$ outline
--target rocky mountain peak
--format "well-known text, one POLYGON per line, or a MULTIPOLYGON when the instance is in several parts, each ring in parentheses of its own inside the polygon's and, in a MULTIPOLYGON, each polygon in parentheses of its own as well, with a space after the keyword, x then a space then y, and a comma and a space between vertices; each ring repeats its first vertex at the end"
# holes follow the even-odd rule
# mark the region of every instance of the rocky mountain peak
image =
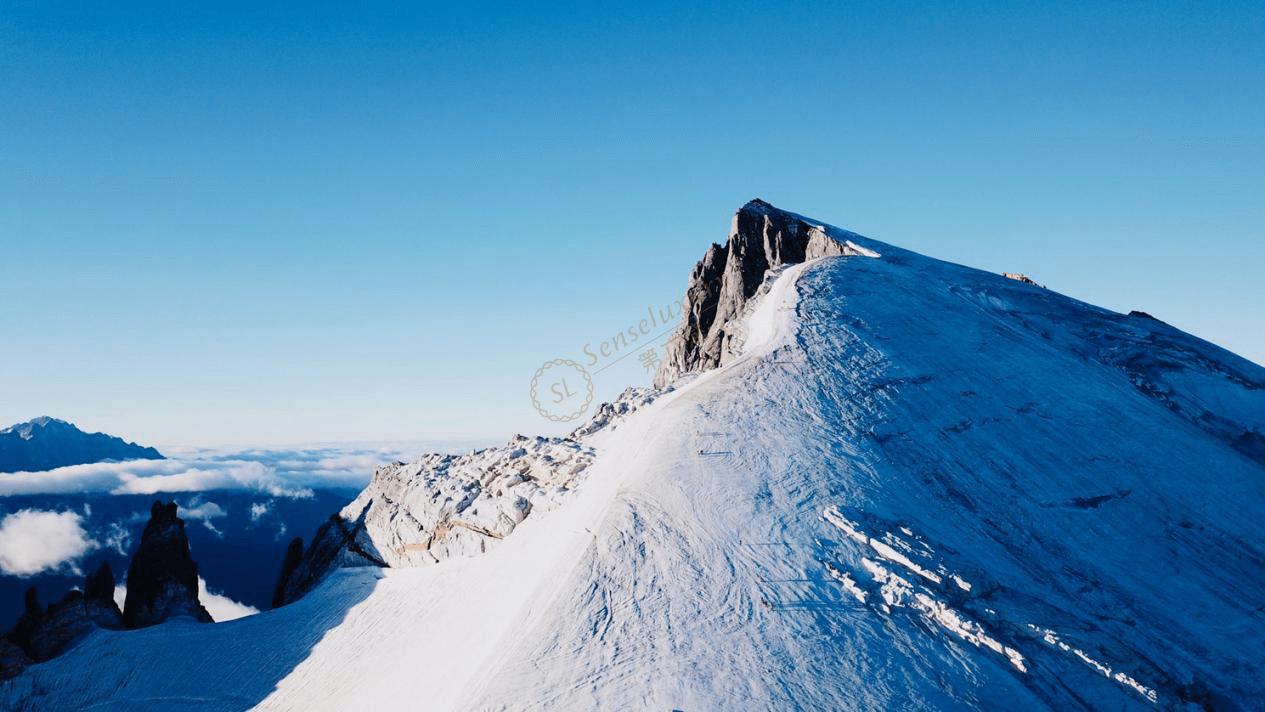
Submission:
POLYGON ((85 432, 69 422, 48 416, 41 416, 0 430, 0 472, 29 471, 42 471, 70 465, 94 463, 108 460, 163 459, 162 455, 155 448, 141 446, 107 434, 85 432))
POLYGON ((39 429, 61 430, 74 429, 73 425, 66 421, 48 416, 38 416, 28 421, 16 424, 0 430, 0 434, 15 434, 24 440, 30 440, 39 429))
POLYGON ((178 506, 173 502, 163 503, 156 500, 151 509, 151 517, 144 530, 140 544, 129 568, 123 618, 129 628, 138 628, 156 624, 172 617, 187 616, 202 622, 211 622, 211 617, 198 600, 198 569, 190 554, 188 541, 183 522, 177 515, 178 506))
POLYGON ((663 388, 684 374, 706 370, 722 365, 739 352, 744 336, 740 327, 747 309, 770 274, 784 266, 827 256, 874 254, 850 242, 852 234, 810 221, 797 214, 779 209, 763 200, 757 198, 749 201, 735 213, 726 245, 713 244, 692 270, 684 301, 684 318, 665 347, 666 354, 654 379, 656 388, 663 388))

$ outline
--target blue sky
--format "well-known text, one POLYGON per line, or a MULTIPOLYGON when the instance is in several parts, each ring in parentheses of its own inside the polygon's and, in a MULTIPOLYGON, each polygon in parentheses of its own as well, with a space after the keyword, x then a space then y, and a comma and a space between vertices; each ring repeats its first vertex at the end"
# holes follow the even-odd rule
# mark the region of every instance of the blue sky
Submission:
MULTIPOLYGON (((572 357, 681 295, 689 269, 710 241, 723 240, 732 211, 754 196, 906 248, 984 269, 1022 271, 1062 292, 1118 310, 1141 309, 1255 360, 1265 362, 1265 11, 1259 3, 986 4, 852 3, 555 5, 549 8, 510 4, 270 6, 266 5, 2 3, 0 15, 0 420, 5 424, 45 413, 145 442, 190 445, 480 437, 563 430, 536 415, 526 394, 532 373, 547 358, 572 357)), ((599 374, 598 398, 650 378, 632 357, 599 374)))

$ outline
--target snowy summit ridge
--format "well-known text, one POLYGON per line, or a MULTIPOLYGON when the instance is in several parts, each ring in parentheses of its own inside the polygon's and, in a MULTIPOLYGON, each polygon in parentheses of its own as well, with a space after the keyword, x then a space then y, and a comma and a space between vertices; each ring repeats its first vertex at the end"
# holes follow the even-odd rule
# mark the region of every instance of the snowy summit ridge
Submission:
POLYGON ((1153 318, 1110 312, 1025 282, 925 257, 756 202, 739 210, 726 247, 713 246, 690 278, 687 314, 657 384, 672 388, 634 394, 567 438, 518 438, 503 448, 388 467, 296 557, 289 605, 223 625, 166 624, 128 633, 98 631, 58 659, 32 667, 0 689, 0 705, 28 709, 106 706, 149 709, 179 698, 218 710, 384 708, 473 709, 1260 709, 1265 703, 1265 369, 1153 318))

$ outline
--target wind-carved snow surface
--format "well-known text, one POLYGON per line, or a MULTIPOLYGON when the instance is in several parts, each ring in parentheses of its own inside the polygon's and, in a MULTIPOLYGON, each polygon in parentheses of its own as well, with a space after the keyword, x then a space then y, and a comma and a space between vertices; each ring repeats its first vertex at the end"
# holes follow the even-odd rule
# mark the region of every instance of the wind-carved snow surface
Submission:
POLYGON ((480 554, 412 568, 339 571, 294 605, 220 625, 95 634, 61 658, 32 668, 0 690, 0 706, 30 709, 169 707, 177 699, 211 709, 851 709, 1248 709, 1265 707, 1265 523, 1265 370, 1151 319, 1114 314, 1021 282, 944 263, 828 227, 833 236, 880 255, 829 258, 784 270, 749 315, 742 355, 579 439, 593 458, 554 509, 531 514, 480 554))
MULTIPOLYGON (((1005 657, 1020 672, 1028 672, 1023 655, 988 634, 984 626, 966 617, 938 595, 937 591, 947 575, 964 592, 972 588, 968 582, 937 564, 938 574, 909 559, 910 554, 929 560, 934 552, 920 540, 915 540, 918 549, 898 535, 888 532, 880 539, 871 537, 856 523, 846 518, 837 507, 830 507, 823 511, 823 518, 841 531, 853 542, 870 550, 857 553, 861 568, 872 581, 882 602, 880 609, 885 613, 891 613, 893 608, 910 608, 919 612, 928 620, 942 627, 975 646, 985 648, 1005 657), (923 584, 894 572, 890 566, 867 557, 872 552, 889 564, 893 563, 927 582, 923 584)), ((842 584, 845 590, 863 603, 870 601, 871 593, 848 572, 840 570, 834 563, 827 561, 825 566, 828 573, 842 584)), ((903 529, 908 536, 914 536, 910 530, 903 529)))
POLYGON ((1092 658, 1083 651, 1072 647, 1061 641, 1058 635, 1054 630, 1042 629, 1035 625, 1027 624, 1030 629, 1041 634, 1042 640, 1064 652, 1071 654, 1104 676, 1130 688, 1142 695, 1152 702, 1158 702, 1158 697, 1156 691, 1143 685, 1126 673, 1119 671, 1114 672, 1110 667, 1092 658))
MULTIPOLYGON (((893 608, 911 608, 969 643, 1004 656, 1020 672, 1028 672, 1024 656, 989 634, 985 626, 969 618, 937 592, 946 576, 963 592, 971 592, 972 586, 966 579, 946 569, 943 563, 935 563, 938 574, 911 560, 903 551, 926 560, 935 559, 934 551, 920 539, 915 539, 913 544, 893 532, 886 532, 881 539, 870 537, 854 522, 845 517, 835 505, 823 511, 823 518, 841 531, 853 542, 867 546, 888 564, 869 559, 864 553, 852 552, 859 557, 861 567, 879 589, 882 600, 881 611, 890 614, 893 608), (914 582, 893 571, 889 564, 895 564, 923 579, 928 583, 914 582)), ((1157 693, 1124 672, 1116 671, 1060 641, 1056 632, 1027 623, 1027 628, 1040 634, 1043 641, 1075 656, 1105 676, 1137 692, 1151 702, 1157 702, 1157 693)), ((827 561, 825 566, 828 573, 842 584, 845 590, 864 604, 870 599, 870 592, 848 572, 827 561)), ((990 608, 988 612, 992 618, 998 618, 997 612, 990 608)), ((902 527, 903 534, 913 537, 913 532, 902 527)))

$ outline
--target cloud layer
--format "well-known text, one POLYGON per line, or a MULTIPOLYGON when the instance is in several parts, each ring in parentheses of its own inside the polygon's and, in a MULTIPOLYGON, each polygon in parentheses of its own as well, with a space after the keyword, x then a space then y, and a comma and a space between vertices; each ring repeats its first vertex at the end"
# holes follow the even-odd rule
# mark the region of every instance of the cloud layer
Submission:
POLYGON ((82 515, 72 511, 59 512, 25 509, 5 516, 0 522, 0 573, 17 576, 29 576, 45 571, 65 567, 75 571, 78 559, 88 552, 99 547, 99 543, 89 538, 82 525, 82 515))
POLYGON ((65 467, 43 472, 0 473, 0 496, 72 493, 152 494, 200 492, 216 490, 248 490, 275 497, 311 497, 313 489, 360 488, 367 484, 376 466, 398 460, 409 460, 429 451, 451 452, 463 449, 451 443, 354 447, 321 447, 306 449, 193 450, 175 455, 169 459, 98 463, 65 467))

